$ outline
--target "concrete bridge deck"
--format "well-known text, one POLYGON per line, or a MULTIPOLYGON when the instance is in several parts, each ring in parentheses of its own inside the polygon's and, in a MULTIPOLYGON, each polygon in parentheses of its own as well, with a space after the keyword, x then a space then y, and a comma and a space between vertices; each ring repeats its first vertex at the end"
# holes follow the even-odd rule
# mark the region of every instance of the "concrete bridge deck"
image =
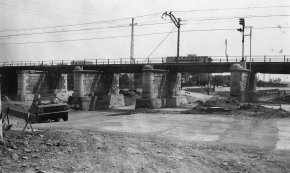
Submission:
MULTIPOLYGON (((9 71, 28 70, 53 71, 57 71, 65 73, 70 73, 74 70, 75 66, 83 66, 83 70, 95 70, 107 72, 112 73, 139 73, 144 66, 145 62, 144 64, 68 64, 70 65, 64 64, 49 64, 51 65, 43 64, 25 64, 19 65, 19 64, 0 66, 0 73, 4 73, 9 71)), ((236 62, 213 62, 211 63, 153 63, 149 64, 153 66, 154 69, 160 69, 173 71, 180 72, 207 73, 218 73, 229 72, 230 67, 236 62)), ((249 63, 248 61, 247 66, 249 68, 251 68, 252 72, 257 73, 287 74, 290 74, 290 67, 289 69, 290 62, 255 62, 249 63)))

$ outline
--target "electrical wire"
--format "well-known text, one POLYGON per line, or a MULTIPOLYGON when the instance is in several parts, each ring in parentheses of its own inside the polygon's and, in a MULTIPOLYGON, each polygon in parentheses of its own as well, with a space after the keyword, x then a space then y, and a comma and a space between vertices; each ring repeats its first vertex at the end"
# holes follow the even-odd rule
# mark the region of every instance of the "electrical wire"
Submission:
MULTIPOLYGON (((119 26, 101 27, 90 28, 76 29, 70 29, 55 31, 36 32, 32 33, 14 34, 6 35, 2 35, 1 34, 0 39, 8 37, 14 37, 16 36, 31 35, 45 34, 58 33, 71 32, 76 31, 83 31, 101 29, 110 29, 124 27, 131 27, 128 25, 117 25, 119 26)), ((240 18, 240 16, 236 16, 232 17, 228 17, 214 18, 196 19, 184 19, 183 21, 187 22, 200 21, 209 21, 224 20, 240 18)), ((244 16, 244 18, 260 18, 277 17, 283 17, 290 16, 290 15, 286 14, 281 14, 277 15, 258 15, 244 16)), ((138 27, 143 26, 158 25, 162 25, 172 23, 170 22, 165 22, 167 23, 161 22, 156 22, 158 23, 153 23, 141 24, 137 25, 138 27)))
POLYGON ((221 11, 236 10, 243 10, 258 9, 273 8, 289 8, 290 6, 288 5, 284 5, 282 6, 256 6, 248 7, 232 8, 224 8, 214 9, 210 9, 194 10, 181 10, 177 11, 179 10, 171 11, 172 12, 182 13, 191 12, 197 12, 212 11, 221 11))
MULTIPOLYGON (((90 28, 74 29, 67 29, 55 31, 36 32, 32 33, 15 34, 5 35, 0 35, 0 39, 2 39, 8 37, 24 36, 31 35, 47 34, 58 33, 72 32, 81 31, 94 30, 105 29, 109 29, 120 28, 124 28, 131 27, 128 25, 118 25, 116 26, 102 27, 90 28)), ((142 26, 146 26, 157 25, 169 24, 170 22, 165 23, 163 22, 158 22, 160 23, 155 23, 141 24, 137 25, 138 27, 142 26)))
POLYGON ((157 48, 152 49, 154 50, 146 57, 149 58, 161 45, 169 36, 175 29, 175 27, 173 27, 173 28, 163 39, 156 47, 157 48))
POLYGON ((138 16, 122 18, 106 20, 96 21, 92 22, 80 23, 74 24, 58 25, 54 26, 40 27, 29 28, 17 29, 11 29, 1 30, 0 32, 4 32, 21 31, 21 30, 24 31, 36 30, 43 29, 49 29, 64 28, 78 26, 82 26, 95 24, 110 23, 118 21, 127 20, 134 18, 140 18, 144 17, 157 15, 161 15, 163 13, 152 13, 150 14, 140 15, 138 16))
MULTIPOLYGON (((44 41, 40 41, 22 42, 14 42, 0 43, 0 45, 18 45, 42 43, 52 43, 63 42, 76 41, 80 41, 97 40, 108 39, 119 38, 123 38, 130 37, 130 35, 121 35, 119 36, 100 37, 85 38, 75 39, 56 40, 44 41)), ((236 28, 218 28, 214 29, 199 29, 189 30, 179 31, 182 32, 199 32, 218 31, 227 31, 236 30, 236 28)), ((154 33, 149 33, 134 35, 137 36, 147 36, 154 35, 167 34, 171 32, 156 32, 154 33)), ((255 29, 283 29, 290 28, 290 27, 280 27, 274 26, 276 27, 264 27, 252 28, 255 29)), ((176 32, 178 31, 173 31, 176 32)))
MULTIPOLYGON (((0 32, 5 32, 14 31, 25 30, 25 31, 29 30, 46 29, 51 28, 66 27, 79 26, 95 24, 103 23, 107 23, 116 22, 116 21, 132 19, 132 18, 133 17, 125 17, 127 18, 122 18, 107 20, 98 21, 82 23, 73 24, 61 25, 53 26, 41 27, 29 28, 17 29, 13 29, 1 30, 0 32)), ((211 9, 197 10, 193 10, 175 11, 171 11, 174 12, 189 12, 206 11, 210 11, 227 10, 234 10, 251 9, 268 8, 275 8, 290 7, 290 6, 265 6, 263 7, 251 7, 237 8, 233 8, 215 9, 211 9)), ((143 15, 135 16, 133 18, 140 18, 145 17, 159 15, 164 14, 162 13, 150 13, 152 14, 147 14, 143 15)))
MULTIPOLYGON (((34 11, 27 9, 17 6, 11 5, 12 4, 8 4, 1 2, 0 1, 0 6, 1 6, 7 9, 15 9, 21 12, 22 12, 38 16, 47 17, 53 18, 55 19, 59 19, 63 20, 64 18, 67 19, 72 19, 72 17, 61 16, 56 14, 46 12, 42 11, 38 11, 34 10, 34 11)), ((76 19, 80 19, 78 18, 73 18, 76 19)))
POLYGON ((94 16, 99 15, 95 13, 92 13, 84 11, 78 11, 69 9, 69 10, 64 8, 60 8, 52 5, 41 3, 40 3, 37 1, 26 0, 26 3, 34 4, 41 7, 48 7, 52 9, 64 11, 76 13, 81 14, 89 15, 94 16))

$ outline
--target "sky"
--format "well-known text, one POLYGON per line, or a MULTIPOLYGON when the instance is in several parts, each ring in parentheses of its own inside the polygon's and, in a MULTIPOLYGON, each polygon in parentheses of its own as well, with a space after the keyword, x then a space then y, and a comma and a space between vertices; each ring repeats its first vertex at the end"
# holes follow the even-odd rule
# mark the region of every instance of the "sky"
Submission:
MULTIPOLYGON (((135 21, 134 30, 134 57, 138 59, 150 57, 155 58, 159 57, 176 56, 177 46, 177 29, 168 16, 161 17, 165 11, 171 11, 174 16, 181 19, 180 50, 180 55, 185 56, 189 54, 194 54, 220 58, 216 56, 225 56, 225 40, 227 40, 227 55, 232 56, 241 56, 241 33, 236 30, 240 27, 238 18, 245 17, 246 26, 252 26, 252 57, 266 56, 281 57, 286 54, 290 59, 290 0, 218 0, 101 0, 0 0, 0 62, 9 61, 40 61, 63 60, 102 59, 130 58, 131 28, 130 24, 133 16, 135 21)), ((245 36, 245 55, 249 56, 249 42, 250 38, 245 36)), ((249 28, 246 28, 245 33, 249 35, 249 28)))

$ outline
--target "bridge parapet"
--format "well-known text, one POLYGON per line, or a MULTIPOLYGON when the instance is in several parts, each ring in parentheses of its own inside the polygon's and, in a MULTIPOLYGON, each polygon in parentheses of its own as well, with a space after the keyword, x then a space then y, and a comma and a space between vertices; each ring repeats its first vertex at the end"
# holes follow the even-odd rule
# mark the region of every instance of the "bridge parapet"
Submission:
MULTIPOLYGON (((130 58, 115 58, 107 59, 97 58, 95 59, 72 60, 62 60, 40 61, 12 61, 0 62, 0 66, 4 67, 11 66, 69 66, 78 66, 95 65, 118 64, 132 64, 130 58)), ((262 62, 266 63, 277 62, 281 62, 288 63, 289 62, 290 55, 260 55, 256 56, 245 56, 245 59, 247 63, 256 62, 262 62)), ((133 64, 145 64, 143 65, 149 64, 172 63, 191 63, 196 64, 197 62, 188 61, 188 62, 181 61, 171 62, 167 62, 166 59, 168 57, 156 57, 152 58, 136 58, 133 62, 133 64)), ((240 56, 211 56, 212 60, 211 62, 214 63, 238 63, 241 58, 240 56)), ((210 63, 206 61, 205 62, 202 61, 197 63, 210 63)))

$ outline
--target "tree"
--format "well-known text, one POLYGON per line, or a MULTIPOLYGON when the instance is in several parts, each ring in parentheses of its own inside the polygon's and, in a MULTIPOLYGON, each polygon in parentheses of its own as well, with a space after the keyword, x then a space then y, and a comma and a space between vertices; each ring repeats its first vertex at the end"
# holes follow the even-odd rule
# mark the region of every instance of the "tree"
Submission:
POLYGON ((222 86, 224 83, 223 76, 219 75, 214 75, 216 76, 213 76, 212 80, 212 84, 215 86, 222 86))

